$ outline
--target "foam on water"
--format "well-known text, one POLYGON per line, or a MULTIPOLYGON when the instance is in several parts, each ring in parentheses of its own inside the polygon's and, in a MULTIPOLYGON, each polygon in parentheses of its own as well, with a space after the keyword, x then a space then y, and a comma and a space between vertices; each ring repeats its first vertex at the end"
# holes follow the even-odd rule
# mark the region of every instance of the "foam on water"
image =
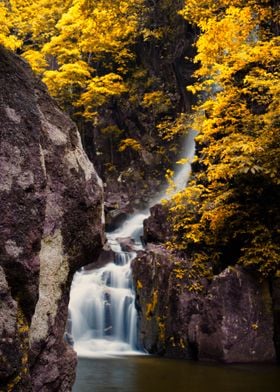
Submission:
POLYGON ((137 352, 137 313, 135 307, 135 295, 132 286, 131 270, 130 265, 132 260, 136 254, 135 252, 122 252, 119 245, 113 237, 111 245, 115 253, 115 260, 104 267, 93 271, 81 271, 76 274, 72 284, 69 308, 72 321, 72 333, 74 341, 74 347, 79 356, 87 356, 114 355, 117 353, 133 353, 137 352))

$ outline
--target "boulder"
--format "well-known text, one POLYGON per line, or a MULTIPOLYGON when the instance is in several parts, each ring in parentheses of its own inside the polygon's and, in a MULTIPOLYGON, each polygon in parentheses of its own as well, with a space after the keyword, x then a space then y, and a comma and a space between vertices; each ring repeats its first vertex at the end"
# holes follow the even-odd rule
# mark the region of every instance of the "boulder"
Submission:
POLYGON ((27 391, 70 391, 75 377, 76 355, 70 346, 64 342, 63 337, 65 329, 70 286, 74 272, 83 265, 97 259, 104 242, 102 215, 103 215, 102 184, 82 148, 79 134, 75 125, 57 106, 47 93, 42 83, 36 79, 27 64, 20 58, 0 48, 0 198, 1 208, 0 231, 0 255, 1 277, 0 281, 1 303, 0 340, 5 356, 0 360, 1 376, 0 390, 27 391))
POLYGON ((144 227, 144 233, 143 238, 146 243, 164 243, 169 240, 171 230, 168 221, 167 217, 168 211, 164 205, 160 204, 157 204, 150 208, 150 214, 149 218, 145 219, 143 223, 144 227))
POLYGON ((110 192, 106 192, 105 195, 106 199, 104 204, 106 217, 106 231, 112 231, 119 227, 124 221, 132 211, 129 205, 128 195, 122 193, 119 189, 115 190, 116 193, 110 192))
POLYGON ((258 278, 241 268, 242 267, 229 267, 213 279, 203 303, 203 309, 200 314, 194 316, 189 325, 189 339, 197 348, 197 358, 201 360, 211 360, 222 361, 227 363, 240 362, 244 363, 249 362, 270 362, 275 361, 276 357, 275 349, 273 339, 273 324, 272 301, 270 294, 268 282, 260 282, 258 278))
POLYGON ((125 237, 123 238, 117 238, 117 240, 121 247, 121 250, 124 252, 131 252, 135 251, 135 245, 136 247, 135 240, 133 238, 129 237, 125 237))
POLYGON ((116 230, 124 221, 128 218, 129 214, 118 209, 114 209, 109 211, 107 209, 106 214, 106 231, 109 232, 116 230))
POLYGON ((96 257, 93 258, 93 262, 84 266, 84 271, 88 271, 90 272, 93 270, 104 267, 107 264, 113 261, 115 256, 115 255, 108 243, 109 242, 106 242, 97 260, 96 261, 96 257))

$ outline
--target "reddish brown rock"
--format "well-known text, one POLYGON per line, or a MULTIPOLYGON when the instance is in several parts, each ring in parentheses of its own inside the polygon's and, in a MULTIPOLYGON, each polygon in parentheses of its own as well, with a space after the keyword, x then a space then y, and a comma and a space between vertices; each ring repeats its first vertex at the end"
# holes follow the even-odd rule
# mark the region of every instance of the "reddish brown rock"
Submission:
POLYGON ((135 240, 133 238, 129 237, 124 237, 126 238, 117 238, 117 240, 119 243, 121 247, 122 251, 127 252, 131 252, 135 251, 135 240))
POLYGON ((192 348, 188 343, 187 337, 188 323, 192 314, 199 309, 199 297, 195 294, 188 294, 186 298, 183 294, 185 292, 188 282, 182 282, 181 270, 182 271, 188 268, 188 262, 175 256, 160 245, 149 245, 146 251, 140 252, 138 256, 132 263, 132 268, 136 293, 137 306, 139 313, 139 340, 142 348, 150 353, 164 355, 176 358, 192 358, 192 348))
POLYGON ((273 337, 273 323, 272 300, 269 289, 268 282, 259 282, 258 278, 239 267, 230 267, 214 278, 203 304, 203 311, 198 315, 194 316, 189 326, 189 339, 197 348, 197 358, 203 360, 216 360, 229 363, 236 362, 271 362, 276 360, 276 355, 273 337))
POLYGON ((115 254, 114 253, 107 242, 105 244, 97 260, 95 260, 95 257, 93 262, 84 266, 84 270, 87 271, 91 271, 95 269, 104 267, 107 264, 113 261, 114 259, 115 254))
POLYGON ((160 204, 155 204, 150 210, 150 214, 149 218, 145 219, 143 223, 144 225, 144 241, 148 243, 164 243, 169 240, 170 234, 170 228, 167 217, 168 212, 167 208, 160 204))
POLYGON ((26 63, 18 57, 0 49, 0 196, 1 209, 0 230, 0 262, 2 277, 0 282, 1 308, 10 310, 0 315, 0 324, 1 342, 8 337, 4 345, 5 357, 1 357, 1 391, 7 387, 14 391, 70 391, 75 375, 76 356, 71 347, 64 344, 63 337, 67 315, 67 309, 71 280, 76 269, 97 259, 103 244, 102 203, 102 188, 101 183, 82 148, 79 135, 73 122, 61 112, 46 92, 45 87, 35 78, 26 63), (28 343, 31 349, 28 354, 28 343))
POLYGON ((141 252, 133 262, 132 266, 137 298, 137 305, 139 313, 140 341, 144 349, 151 353, 177 358, 191 358, 195 359, 220 361, 228 363, 237 362, 272 362, 276 360, 275 340, 276 346, 279 351, 279 290, 278 283, 274 281, 273 298, 273 304, 268 281, 260 282, 257 276, 238 267, 230 267, 215 277, 211 283, 204 282, 205 292, 193 293, 188 276, 189 264, 187 260, 177 257, 159 245, 149 245, 145 252, 141 252))

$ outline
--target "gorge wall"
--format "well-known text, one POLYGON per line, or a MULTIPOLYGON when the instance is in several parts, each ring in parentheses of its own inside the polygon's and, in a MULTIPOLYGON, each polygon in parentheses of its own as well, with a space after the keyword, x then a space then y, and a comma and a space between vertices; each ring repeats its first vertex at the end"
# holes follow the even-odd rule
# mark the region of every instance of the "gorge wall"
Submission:
POLYGON ((150 353, 176 358, 193 359, 213 361, 221 361, 226 363, 243 362, 272 362, 279 358, 279 318, 280 300, 279 291, 280 279, 276 277, 272 279, 262 279, 253 271, 247 270, 238 265, 229 266, 209 279, 201 279, 199 290, 193 279, 193 270, 190 262, 185 255, 166 250, 163 239, 168 239, 169 233, 164 207, 159 205, 152 208, 151 217, 144 222, 144 237, 148 243, 145 251, 139 253, 132 265, 139 317, 139 339, 143 349, 150 353))
POLYGON ((18 57, 0 47, 0 196, 1 208, 0 233, 0 391, 70 391, 75 377, 76 354, 63 340, 65 328, 70 286, 74 272, 84 264, 96 261, 104 241, 102 216, 103 202, 101 182, 82 148, 79 135, 75 125, 67 116, 62 113, 47 93, 41 82, 35 78, 26 63, 18 57))

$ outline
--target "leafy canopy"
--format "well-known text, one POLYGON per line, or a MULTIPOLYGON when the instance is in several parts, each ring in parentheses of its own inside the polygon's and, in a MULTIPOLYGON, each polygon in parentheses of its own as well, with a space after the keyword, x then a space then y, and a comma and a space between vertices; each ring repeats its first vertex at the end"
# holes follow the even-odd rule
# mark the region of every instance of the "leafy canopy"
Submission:
POLYGON ((280 153, 279 110, 280 81, 279 77, 280 41, 276 22, 279 11, 275 3, 268 1, 234 1, 226 0, 200 1, 192 0, 187 2, 182 13, 188 21, 197 25, 201 32, 196 42, 197 54, 195 60, 200 66, 195 73, 196 81, 189 89, 201 98, 194 110, 193 119, 189 125, 199 131, 197 138, 197 154, 192 181, 184 191, 174 196, 170 208, 170 215, 174 236, 173 241, 168 245, 173 248, 185 250, 192 258, 197 277, 202 276, 214 270, 218 271, 227 265, 239 262, 244 266, 257 269, 263 276, 270 276, 280 269, 280 220, 278 204, 280 195, 279 188, 280 153))

